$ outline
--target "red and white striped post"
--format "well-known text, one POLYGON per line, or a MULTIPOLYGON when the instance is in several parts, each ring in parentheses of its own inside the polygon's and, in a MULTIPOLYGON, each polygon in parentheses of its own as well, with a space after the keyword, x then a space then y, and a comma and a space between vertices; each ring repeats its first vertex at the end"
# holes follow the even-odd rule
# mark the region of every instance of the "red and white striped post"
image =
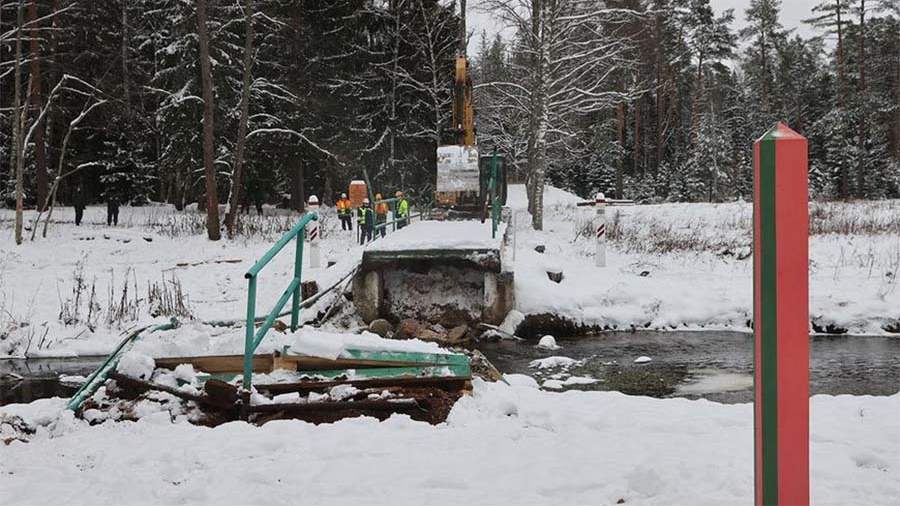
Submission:
POLYGON ((780 122, 757 140, 754 146, 754 271, 755 399, 754 403, 755 429, 755 502, 756 506, 785 505, 809 505, 809 404, 808 387, 809 363, 808 272, 808 177, 807 140, 780 122))
POLYGON ((596 236, 597 240, 596 247, 596 267, 606 267, 606 209, 607 201, 603 193, 596 194, 594 203, 597 209, 596 214, 597 218, 596 223, 596 236))
MULTIPOLYGON (((320 226, 318 220, 312 220, 307 225, 307 232, 306 237, 310 245, 309 252, 309 266, 312 268, 320 268, 321 264, 319 243, 320 241, 320 226)), ((311 195, 307 202, 308 212, 314 213, 318 211, 319 207, 319 201, 316 195, 311 195)))

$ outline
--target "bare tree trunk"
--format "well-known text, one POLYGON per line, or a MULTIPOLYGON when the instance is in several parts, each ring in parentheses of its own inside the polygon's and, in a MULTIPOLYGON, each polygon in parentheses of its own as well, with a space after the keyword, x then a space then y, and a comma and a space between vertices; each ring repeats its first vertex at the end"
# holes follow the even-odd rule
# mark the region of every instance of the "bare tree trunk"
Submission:
POLYGON ((642 118, 641 110, 642 110, 640 98, 635 101, 634 110, 634 138, 633 161, 634 170, 636 174, 642 174, 642 156, 643 152, 642 147, 641 124, 642 118))
POLYGON ((249 113, 249 102, 252 77, 254 26, 253 28, 253 0, 245 0, 245 14, 246 34, 245 38, 243 79, 240 106, 240 115, 233 172, 232 177, 229 211, 226 216, 226 225, 229 237, 233 237, 234 226, 240 203, 243 174, 243 165, 249 113))
POLYGON ((15 187, 16 203, 15 226, 15 238, 16 244, 22 244, 23 210, 23 160, 24 154, 22 138, 21 107, 21 59, 22 47, 21 34, 23 22, 23 0, 19 0, 17 7, 17 27, 14 69, 14 81, 13 134, 15 158, 16 183, 15 187))
POLYGON ((467 35, 466 16, 467 0, 460 0, 460 21, 459 54, 466 57, 467 51, 467 35))
POLYGON ((859 7, 859 31, 858 62, 860 107, 859 116, 858 154, 857 181, 857 197, 865 199, 866 177, 866 170, 868 127, 868 107, 866 73, 866 51, 865 47, 866 27, 865 15, 866 11, 865 0, 860 0, 859 7))
POLYGON ((292 162, 295 166, 295 169, 291 171, 292 177, 291 206, 295 211, 303 212, 305 208, 305 189, 304 180, 305 176, 303 163, 299 156, 295 156, 292 162))
POLYGON ((127 10, 129 2, 123 0, 122 4, 121 23, 122 36, 121 43, 121 59, 123 83, 123 90, 126 112, 130 118, 131 112, 130 81, 128 62, 128 23, 127 10))
POLYGON ((617 107, 616 115, 617 117, 617 142, 622 150, 622 154, 619 158, 616 168, 615 179, 615 198, 622 198, 624 186, 624 166, 625 156, 624 152, 625 142, 625 124, 626 116, 624 103, 620 103, 617 107))
MULTIPOLYGON (((30 93, 33 106, 36 116, 39 116, 42 108, 40 54, 39 32, 37 0, 31 0, 28 9, 29 22, 32 23, 30 33, 30 56, 31 88, 30 93)), ((44 211, 43 205, 48 192, 48 181, 45 142, 45 127, 44 120, 39 117, 34 133, 34 147, 36 176, 35 180, 38 211, 44 211)))
POLYGON ((207 28, 206 0, 197 0, 197 17, 202 80, 203 108, 203 147, 207 212, 207 228, 209 240, 220 240, 220 227, 218 209, 218 202, 214 161, 214 119, 213 115, 214 109, 211 68, 209 53, 209 40, 207 28))

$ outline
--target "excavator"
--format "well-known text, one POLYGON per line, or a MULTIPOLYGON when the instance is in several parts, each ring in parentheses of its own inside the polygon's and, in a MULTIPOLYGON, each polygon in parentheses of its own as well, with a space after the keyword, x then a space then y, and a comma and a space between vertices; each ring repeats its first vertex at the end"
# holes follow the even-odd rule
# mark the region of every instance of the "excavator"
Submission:
POLYGON ((452 125, 446 132, 449 136, 444 143, 437 148, 437 172, 435 198, 436 208, 432 215, 445 219, 485 219, 489 208, 491 178, 493 171, 493 163, 497 163, 497 176, 494 182, 501 200, 501 205, 505 204, 507 189, 505 165, 501 156, 493 154, 480 157, 476 139, 475 110, 473 104, 473 89, 468 60, 465 55, 465 46, 461 43, 461 50, 455 60, 455 77, 453 89, 452 114, 452 125))

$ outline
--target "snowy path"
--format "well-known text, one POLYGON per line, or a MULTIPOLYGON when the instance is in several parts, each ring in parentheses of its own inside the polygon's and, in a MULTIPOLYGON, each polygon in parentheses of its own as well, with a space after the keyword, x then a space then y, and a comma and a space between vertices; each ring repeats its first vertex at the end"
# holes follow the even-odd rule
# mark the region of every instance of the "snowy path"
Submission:
MULTIPOLYGON (((614 504, 621 498, 629 505, 744 505, 753 502, 752 405, 720 405, 706 401, 660 400, 597 392, 545 393, 530 388, 477 383, 474 397, 460 400, 446 424, 434 427, 396 416, 381 424, 372 419, 354 419, 319 427, 300 422, 276 421, 259 428, 235 422, 211 429, 170 422, 164 413, 133 423, 107 423, 90 428, 82 421, 64 419, 50 424, 29 442, 0 447, 0 500, 4 505, 65 503, 70 504, 382 504, 405 505, 465 503, 481 505, 614 504)), ((813 504, 834 506, 891 504, 900 494, 900 394, 889 397, 816 396, 811 399, 811 480, 813 504)), ((0 414, 16 412, 51 421, 56 400, 0 408, 0 414)))

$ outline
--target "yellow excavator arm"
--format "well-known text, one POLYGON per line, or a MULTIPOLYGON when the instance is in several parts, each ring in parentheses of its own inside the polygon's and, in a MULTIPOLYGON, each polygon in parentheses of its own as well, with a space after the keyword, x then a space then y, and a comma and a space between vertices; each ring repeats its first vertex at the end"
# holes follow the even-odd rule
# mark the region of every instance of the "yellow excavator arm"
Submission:
POLYGON ((456 144, 467 146, 475 146, 475 132, 472 81, 468 71, 468 62, 465 56, 458 56, 455 61, 455 84, 453 98, 453 126, 459 135, 456 144))

